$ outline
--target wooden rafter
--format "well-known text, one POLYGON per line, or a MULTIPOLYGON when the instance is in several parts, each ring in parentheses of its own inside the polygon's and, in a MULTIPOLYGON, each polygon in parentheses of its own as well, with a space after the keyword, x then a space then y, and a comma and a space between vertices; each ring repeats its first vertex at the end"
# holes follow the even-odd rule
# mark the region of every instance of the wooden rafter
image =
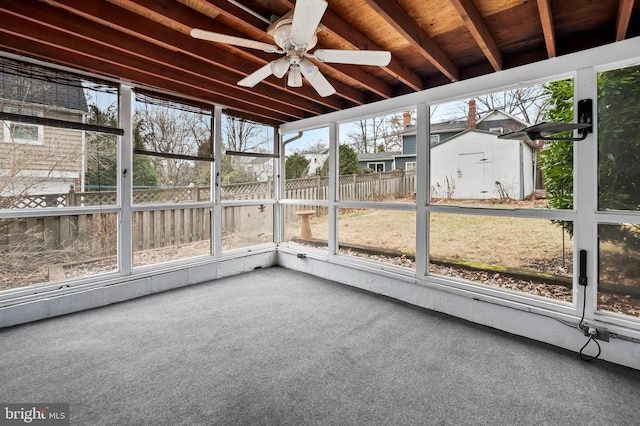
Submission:
MULTIPOLYGON (((328 8, 323 16, 322 25, 323 30, 328 32, 346 46, 355 50, 386 50, 355 29, 337 14, 328 8)), ((414 90, 418 91, 424 89, 424 84, 421 77, 411 70, 406 67, 399 61, 393 57, 389 65, 381 68, 394 78, 400 81, 414 90)), ((282 3, 291 9, 294 9, 294 3, 289 0, 282 0, 282 3)))
MULTIPOLYGON (((243 28, 247 32, 246 37, 273 44, 273 39, 267 34, 265 23, 236 7, 232 7, 229 2, 222 0, 207 1, 205 0, 178 0, 182 3, 198 8, 198 10, 206 14, 222 15, 237 28, 243 28)), ((380 80, 375 78, 360 67, 344 67, 338 64, 328 64, 316 62, 319 68, 326 73, 329 68, 342 74, 341 78, 366 87, 369 90, 383 98, 390 98, 393 94, 392 88, 388 85, 380 80)), ((336 82, 335 79, 330 79, 331 83, 334 87, 339 86, 344 83, 336 82)), ((317 48, 321 48, 323 43, 319 42, 317 48)))
POLYGON ((617 16, 616 25, 616 41, 624 40, 626 35, 634 4, 634 0, 620 0, 617 16))
POLYGON ((556 56, 556 45, 554 27, 552 14, 550 8, 550 0, 537 0, 538 10, 539 10, 540 20, 544 36, 548 57, 552 58, 556 56))
POLYGON ((459 69, 451 60, 433 41, 407 13, 395 1, 391 2, 383 0, 365 0, 365 2, 377 12, 392 27, 400 34, 422 55, 447 77, 452 81, 459 81, 459 69))
POLYGON ((559 55, 558 50, 570 52, 629 37, 638 33, 639 11, 638 2, 633 0, 591 1, 579 8, 568 2, 545 0, 427 0, 331 0, 322 18, 316 49, 389 50, 393 56, 387 66, 374 67, 316 62, 337 93, 323 98, 305 79, 301 87, 289 87, 286 79, 270 75, 252 88, 238 86, 238 81, 277 59, 279 55, 260 50, 195 39, 190 34, 193 27, 274 45, 271 27, 276 17, 291 16, 298 0, 268 0, 232 2, 228 0, 0 0, 0 51, 57 64, 126 82, 135 87, 143 87, 223 106, 231 111, 271 122, 283 122, 310 117, 465 79, 559 55), (556 29, 562 23, 562 32, 556 29))
MULTIPOLYGON (((240 32, 230 27, 208 18, 181 4, 177 4, 173 1, 165 0, 144 1, 140 0, 109 0, 117 3, 120 7, 138 14, 162 25, 166 25, 173 29, 178 25, 181 32, 189 34, 193 27, 205 27, 209 30, 239 37, 246 38, 246 34, 240 32), (183 8, 183 12, 178 14, 182 19, 174 24, 168 25, 162 12, 170 7, 177 9, 183 8)), ((252 67, 236 67, 245 71, 244 76, 275 59, 272 55, 258 51, 249 51, 231 46, 226 46, 227 49, 237 52, 241 56, 255 58, 256 64, 252 67)), ((366 100, 359 91, 350 86, 331 79, 331 84, 337 89, 339 96, 357 104, 364 104, 366 100)), ((311 97, 318 98, 311 87, 304 85, 311 97)), ((199 41, 201 45, 213 43, 199 41)), ((320 102, 325 102, 321 98, 320 102)))
MULTIPOLYGON (((56 39, 61 37, 52 37, 53 41, 43 40, 36 36, 27 36, 24 32, 30 25, 23 26, 18 32, 10 27, 15 23, 20 23, 20 19, 13 19, 10 26, 3 26, 0 30, 0 49, 20 55, 28 53, 30 57, 92 73, 99 73, 105 76, 141 82, 151 87, 174 92, 178 92, 185 96, 195 97, 213 102, 269 119, 278 122, 288 121, 290 117, 285 114, 248 105, 234 97, 230 97, 225 95, 186 83, 187 76, 176 73, 156 74, 153 70, 143 71, 133 63, 124 65, 113 59, 112 52, 104 51, 105 57, 87 52, 83 55, 79 54, 78 48, 84 50, 94 48, 93 53, 102 51, 96 50, 97 46, 79 46, 69 47, 58 44, 56 39)), ((6 14, 0 10, 0 19, 8 18, 6 14)))
MULTIPOLYGON (((179 52, 199 61, 192 63, 204 72, 203 78, 217 80, 226 85, 232 84, 235 88, 237 80, 245 76, 237 68, 249 68, 257 66, 252 62, 237 56, 212 44, 203 45, 201 41, 195 40, 188 35, 190 27, 183 25, 183 30, 178 33, 169 33, 161 28, 147 23, 147 18, 142 18, 138 14, 110 5, 103 5, 100 11, 108 16, 118 15, 117 23, 101 18, 105 15, 92 16, 92 3, 80 0, 70 1, 66 0, 64 9, 70 13, 89 16, 94 23, 156 45, 165 49, 170 52, 179 52), (223 69, 225 73, 211 72, 216 69, 223 69), (233 66, 225 65, 233 62, 233 66)), ((321 105, 317 105, 314 91, 308 87, 295 94, 287 100, 288 104, 299 106, 310 112, 324 109, 321 105)), ((276 82, 268 82, 264 88, 264 95, 262 86, 259 91, 238 87, 239 90, 245 89, 272 100, 278 93, 282 86, 276 82)), ((324 106, 333 109, 339 109, 342 104, 333 99, 327 99, 324 106)), ((60 20, 60 27, 72 24, 64 21, 69 20, 78 21, 70 16, 60 20)), ((79 30, 81 24, 77 23, 75 27, 79 30)))
POLYGON ((479 12, 471 0, 450 0, 477 43, 492 66, 495 71, 500 71, 503 67, 503 59, 502 54, 479 12))

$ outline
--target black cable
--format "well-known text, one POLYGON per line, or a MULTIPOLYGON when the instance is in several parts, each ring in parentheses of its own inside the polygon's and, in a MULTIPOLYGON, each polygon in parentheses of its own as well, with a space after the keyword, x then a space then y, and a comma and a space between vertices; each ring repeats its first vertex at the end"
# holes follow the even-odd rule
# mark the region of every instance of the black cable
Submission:
POLYGON ((598 359, 601 353, 601 348, 599 344, 590 333, 586 332, 582 329, 582 326, 584 319, 586 307, 586 293, 583 297, 583 305, 582 316, 580 321, 578 325, 578 329, 584 333, 584 335, 590 337, 580 350, 579 353, 581 360, 589 362, 598 359), (596 345, 598 349, 596 356, 591 356, 583 354, 584 349, 586 348, 592 340, 596 345))

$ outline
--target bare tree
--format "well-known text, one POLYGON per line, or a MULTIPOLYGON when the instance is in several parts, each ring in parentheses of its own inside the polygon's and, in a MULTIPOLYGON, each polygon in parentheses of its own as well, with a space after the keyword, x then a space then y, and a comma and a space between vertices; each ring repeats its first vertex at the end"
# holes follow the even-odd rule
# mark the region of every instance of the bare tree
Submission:
POLYGON ((306 147, 306 151, 314 153, 318 153, 323 151, 327 149, 329 145, 328 142, 322 139, 318 139, 318 140, 312 143, 306 147))
MULTIPOLYGON (((197 156, 203 144, 207 144, 210 139, 211 131, 211 124, 210 115, 190 112, 168 107, 145 104, 143 108, 139 108, 135 114, 135 120, 139 130, 140 143, 145 149, 163 153, 197 156)), ((168 186, 186 185, 193 182, 198 178, 194 161, 190 160, 162 158, 154 157, 153 164, 161 184, 168 186)))
MULTIPOLYGON (((529 123, 534 124, 540 122, 549 104, 549 97, 545 94, 542 86, 528 86, 502 92, 496 92, 485 95, 474 97, 478 106, 478 114, 498 109, 502 110, 529 123)), ((461 117, 467 117, 468 111, 468 101, 463 101, 458 104, 457 109, 461 117)))
POLYGON ((273 128, 266 127, 262 124, 241 118, 230 116, 226 116, 223 129, 226 137, 224 142, 227 150, 243 152, 266 152, 270 150, 268 143, 273 140, 271 135, 265 133, 271 132, 273 128))
MULTIPOLYGON (((347 134, 349 140, 348 143, 357 153, 372 153, 381 151, 388 152, 401 150, 402 146, 402 138, 401 133, 405 127, 404 113, 369 118, 357 121, 353 123, 354 129, 347 134)), ((413 117, 413 111, 408 111, 410 119, 413 117)))

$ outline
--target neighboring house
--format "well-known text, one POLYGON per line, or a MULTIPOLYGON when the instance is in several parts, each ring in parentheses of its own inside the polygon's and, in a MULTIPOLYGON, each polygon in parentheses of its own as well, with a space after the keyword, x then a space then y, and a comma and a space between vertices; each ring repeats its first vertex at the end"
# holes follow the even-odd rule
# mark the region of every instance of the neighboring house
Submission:
MULTIPOLYGON (((2 128, 0 136, 0 196, 61 193, 69 192, 71 186, 80 186, 83 178, 84 131, 64 129, 5 120, 0 122, 2 128)), ((88 109, 83 89, 79 81, 58 81, 54 76, 42 71, 32 76, 17 68, 8 67, 0 69, 0 112, 68 121, 84 122, 88 109)))
MULTIPOLYGON (((534 142, 497 139, 500 134, 517 130, 531 125, 501 110, 491 110, 476 121, 475 102, 471 100, 469 106, 470 115, 467 120, 431 124, 430 130, 430 164, 431 194, 432 198, 482 199, 506 197, 516 199, 523 199, 535 191, 536 166, 535 159, 536 146, 534 142)), ((416 126, 407 126, 402 134, 403 142, 402 153, 359 154, 358 159, 361 168, 370 167, 377 157, 380 163, 384 162, 384 169, 375 171, 408 170, 416 170, 416 126)))
POLYGON ((311 149, 299 152, 299 156, 300 155, 306 158, 309 162, 309 175, 315 175, 318 168, 322 168, 325 162, 329 157, 329 148, 324 148, 322 149, 311 149))
POLYGON ((254 175, 257 181, 265 181, 271 179, 273 176, 273 159, 266 157, 257 157, 251 159, 244 165, 245 169, 254 175))
POLYGON ((398 168, 395 164, 395 156, 402 154, 399 152, 376 152, 378 153, 359 154, 358 159, 359 165, 361 169, 369 169, 375 172, 384 172, 394 170, 398 168))

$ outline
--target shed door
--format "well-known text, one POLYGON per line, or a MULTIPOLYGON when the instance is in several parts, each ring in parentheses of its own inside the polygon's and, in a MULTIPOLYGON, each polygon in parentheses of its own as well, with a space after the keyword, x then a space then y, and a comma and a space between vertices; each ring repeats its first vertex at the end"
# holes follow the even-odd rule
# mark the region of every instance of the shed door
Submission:
POLYGON ((463 153, 458 156, 458 186, 456 193, 458 198, 469 198, 473 199, 482 198, 487 198, 489 195, 489 189, 490 182, 488 182, 490 163, 482 151, 475 153, 463 153))

